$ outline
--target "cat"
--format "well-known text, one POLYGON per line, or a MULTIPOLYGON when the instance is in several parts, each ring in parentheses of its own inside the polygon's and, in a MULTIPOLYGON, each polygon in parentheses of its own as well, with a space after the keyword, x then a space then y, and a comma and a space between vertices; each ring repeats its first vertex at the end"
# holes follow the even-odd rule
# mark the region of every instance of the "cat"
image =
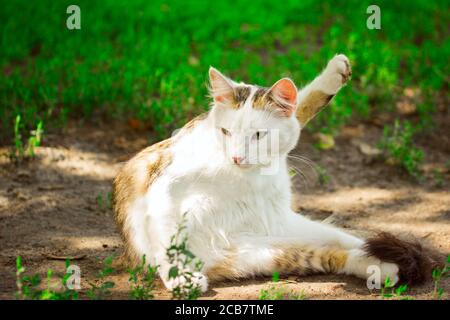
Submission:
POLYGON ((172 266, 166 254, 167 248, 180 220, 185 216, 189 250, 204 263, 201 270, 193 273, 192 281, 203 291, 207 291, 208 281, 215 281, 271 275, 275 272, 287 274, 335 273, 353 275, 367 280, 369 266, 378 266, 382 282, 388 276, 393 284, 399 281, 423 280, 417 262, 421 262, 420 245, 401 241, 386 233, 368 240, 361 239, 332 226, 311 220, 291 210, 291 186, 287 157, 297 144, 301 130, 333 97, 346 83, 352 74, 350 64, 346 55, 338 54, 331 59, 322 73, 299 92, 291 79, 283 78, 268 88, 235 82, 212 67, 208 70, 212 102, 210 110, 189 122, 174 136, 144 149, 125 164, 114 180, 113 189, 114 216, 125 243, 126 259, 129 264, 137 264, 144 254, 148 262, 159 266, 159 274, 167 289, 172 290, 181 279, 168 276, 172 266), (248 150, 252 148, 265 155, 261 160, 248 150))

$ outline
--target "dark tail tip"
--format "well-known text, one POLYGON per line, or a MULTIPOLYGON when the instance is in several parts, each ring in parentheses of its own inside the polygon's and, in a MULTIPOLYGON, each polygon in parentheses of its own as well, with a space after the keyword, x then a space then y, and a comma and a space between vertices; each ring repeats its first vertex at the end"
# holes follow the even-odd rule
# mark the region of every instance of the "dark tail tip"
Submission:
POLYGON ((371 256, 373 256, 383 261, 397 264, 399 268, 399 272, 400 282, 410 285, 416 285, 421 284, 431 279, 432 270, 440 266, 436 253, 426 249, 417 240, 409 241, 400 239, 387 232, 383 232, 374 237, 367 239, 365 245, 365 251, 371 256))

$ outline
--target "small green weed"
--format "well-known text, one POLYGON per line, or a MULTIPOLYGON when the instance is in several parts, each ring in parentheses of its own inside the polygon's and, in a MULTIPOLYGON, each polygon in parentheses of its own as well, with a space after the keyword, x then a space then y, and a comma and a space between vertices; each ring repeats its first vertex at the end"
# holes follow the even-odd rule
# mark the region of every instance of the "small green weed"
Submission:
POLYGON ((111 290, 116 284, 112 281, 106 281, 107 277, 111 275, 115 271, 112 267, 113 257, 109 255, 103 262, 103 269, 100 270, 97 275, 98 278, 96 282, 91 282, 89 283, 91 287, 87 290, 86 294, 90 299, 95 300, 102 300, 106 298, 111 295, 111 290))
MULTIPOLYGON (((16 259, 16 284, 17 288, 16 297, 18 299, 45 300, 78 300, 78 292, 67 288, 66 283, 71 274, 67 273, 61 278, 61 288, 58 290, 51 282, 52 280, 53 270, 48 269, 47 273, 45 289, 41 289, 42 280, 39 275, 36 274, 31 276, 23 275, 25 268, 22 263, 21 257, 19 255, 16 259)), ((70 261, 66 260, 66 271, 70 265, 70 261)))
POLYGON ((35 130, 31 132, 31 135, 28 140, 28 147, 27 152, 30 157, 34 157, 35 155, 35 148, 41 145, 42 138, 43 134, 43 122, 39 121, 35 130))
POLYGON ((194 274, 196 272, 200 272, 204 264, 187 248, 187 236, 185 232, 186 227, 185 225, 186 221, 184 216, 182 220, 178 225, 176 233, 171 238, 170 245, 166 252, 170 265, 172 266, 169 271, 169 279, 182 279, 185 281, 179 281, 179 283, 176 287, 172 289, 172 298, 174 299, 195 300, 201 295, 201 288, 193 282, 194 274))
MULTIPOLYGON (((261 289, 259 295, 259 300, 305 300, 306 296, 303 289, 299 294, 292 289, 290 290, 283 286, 279 285, 272 285, 266 289, 261 289)), ((272 282, 278 283, 279 279, 279 273, 275 271, 272 277, 272 282)))
POLYGON ((128 269, 129 277, 129 283, 131 287, 130 298, 136 300, 146 300, 153 299, 154 296, 152 292, 155 286, 154 282, 157 274, 157 266, 146 265, 146 259, 145 254, 142 258, 141 264, 136 267, 132 269, 128 269))
POLYGON ((433 171, 433 175, 434 185, 439 188, 442 188, 444 184, 444 174, 440 171, 438 169, 434 169, 433 171))
POLYGON ((318 175, 318 180, 319 184, 323 186, 328 184, 330 181, 330 177, 327 172, 326 169, 318 165, 316 167, 316 171, 318 175))
POLYGON ((289 171, 289 175, 292 179, 293 178, 297 175, 297 171, 295 169, 291 168, 289 171))
POLYGON ((413 298, 408 296, 404 295, 407 291, 408 287, 405 283, 397 287, 396 288, 394 284, 389 277, 386 277, 386 278, 383 285, 381 289, 381 296, 383 299, 390 298, 395 298, 403 300, 410 300, 413 298))
POLYGON ((112 192, 108 192, 105 196, 102 192, 99 192, 96 198, 97 203, 98 207, 102 210, 112 209, 112 192))
POLYGON ((447 257, 447 261, 446 263, 442 269, 437 268, 432 271, 432 276, 434 283, 433 296, 436 300, 437 299, 441 300, 444 294, 444 288, 441 287, 441 283, 442 279, 446 279, 450 277, 450 256, 447 257))
POLYGON ((40 293, 39 288, 40 283, 41 285, 41 280, 39 275, 27 276, 29 275, 22 275, 25 271, 25 267, 22 265, 22 261, 20 255, 16 259, 16 288, 17 286, 16 297, 18 299, 39 299, 40 293))
POLYGON ((386 152, 389 158, 406 170, 410 175, 416 178, 420 178, 421 175, 419 167, 423 160, 424 154, 423 150, 420 149, 414 145, 413 138, 415 131, 410 122, 406 121, 400 124, 400 121, 396 120, 393 127, 385 126, 382 139, 379 144, 380 148, 386 152))
POLYGON ((26 158, 35 158, 35 149, 41 145, 44 130, 43 129, 43 122, 39 121, 37 125, 35 130, 31 131, 28 141, 27 145, 25 146, 23 141, 23 137, 21 133, 22 129, 21 116, 17 115, 15 119, 14 130, 14 146, 10 153, 10 158, 16 162, 20 162, 26 158))
POLYGON ((20 132, 20 128, 21 116, 17 115, 15 119, 14 132, 14 145, 15 149, 12 153, 13 157, 20 159, 24 157, 24 148, 22 140, 22 136, 20 132))

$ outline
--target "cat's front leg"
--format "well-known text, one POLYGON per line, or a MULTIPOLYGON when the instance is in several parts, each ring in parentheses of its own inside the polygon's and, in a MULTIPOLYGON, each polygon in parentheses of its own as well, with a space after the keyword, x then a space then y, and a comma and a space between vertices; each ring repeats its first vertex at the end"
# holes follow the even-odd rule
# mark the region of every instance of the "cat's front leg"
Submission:
MULTIPOLYGON (((201 273, 196 271, 195 265, 195 261, 187 262, 186 255, 191 248, 186 240, 191 237, 186 226, 186 222, 187 216, 182 214, 182 210, 177 196, 172 194, 170 190, 177 189, 174 187, 170 188, 162 183, 149 193, 145 199, 148 204, 146 219, 137 221, 134 226, 134 230, 140 230, 145 231, 145 237, 141 239, 136 239, 143 243, 141 247, 148 247, 142 252, 138 252, 138 255, 147 254, 149 258, 149 263, 158 266, 158 273, 165 286, 168 290, 172 291, 176 288, 183 288, 184 285, 190 283, 199 288, 201 292, 206 292, 208 285, 207 278, 201 273)), ((138 244, 134 240, 132 244, 138 244)), ((140 247, 134 245, 134 249, 140 247)))
POLYGON ((191 250, 186 245, 185 239, 189 239, 186 229, 177 229, 181 222, 181 218, 176 220, 172 217, 168 215, 165 217, 160 217, 156 223, 155 222, 158 232, 158 238, 159 242, 155 247, 155 259, 158 266, 158 271, 161 279, 168 290, 172 291, 177 288, 183 289, 189 282, 195 287, 199 289, 202 293, 207 291, 208 287, 207 277, 201 272, 195 270, 194 260, 189 264, 184 263, 186 260, 186 254, 185 250, 191 250))
POLYGON ((340 54, 333 57, 328 63, 323 72, 299 92, 297 98, 297 117, 303 128, 310 119, 311 119, 324 108, 337 93, 346 83, 350 78, 352 73, 349 60, 344 54, 340 54))
MULTIPOLYGON (((203 273, 199 272, 194 272, 190 270, 184 270, 184 274, 176 276, 172 278, 165 276, 161 276, 161 280, 162 279, 165 286, 169 291, 173 291, 177 288, 181 288, 182 291, 184 287, 189 287, 191 283, 193 288, 198 288, 202 294, 208 290, 208 282, 207 278, 203 273), (188 278, 186 275, 188 272, 192 274, 188 278)), ((168 268, 164 268, 164 271, 168 273, 173 266, 169 264, 168 268)))

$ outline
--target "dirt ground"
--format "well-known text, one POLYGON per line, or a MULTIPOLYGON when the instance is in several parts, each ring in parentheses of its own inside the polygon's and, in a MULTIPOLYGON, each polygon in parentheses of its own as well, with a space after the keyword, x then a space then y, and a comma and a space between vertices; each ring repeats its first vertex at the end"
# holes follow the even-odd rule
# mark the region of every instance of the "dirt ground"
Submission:
MULTIPOLYGON (((120 166, 136 152, 148 144, 148 133, 133 130, 125 125, 84 125, 72 123, 64 134, 46 134, 45 145, 37 149, 37 158, 17 166, 10 163, 5 156, 0 158, 0 299, 14 298, 15 284, 15 257, 21 255, 28 272, 44 275, 49 267, 62 274, 65 262, 54 258, 71 256, 77 258, 73 263, 81 266, 83 291, 101 267, 101 260, 112 254, 118 256, 123 248, 112 217, 108 199, 112 180, 120 166)), ((314 219, 327 221, 360 235, 367 236, 379 231, 388 231, 397 234, 410 234, 429 243, 445 255, 450 252, 450 174, 448 168, 450 149, 450 121, 447 115, 440 120, 439 128, 429 135, 420 138, 417 142, 426 152, 424 181, 418 182, 382 160, 361 151, 365 144, 375 146, 382 129, 373 122, 344 127, 336 139, 336 146, 329 150, 319 150, 313 147, 314 137, 304 133, 298 147, 293 154, 307 157, 312 163, 326 169, 326 174, 318 175, 309 162, 292 161, 304 174, 295 176, 294 183, 296 194, 294 208, 314 219), (442 170, 441 180, 432 177, 436 170, 442 170)), ((298 292, 303 290, 307 299, 380 299, 379 293, 369 291, 362 280, 346 276, 318 275, 303 277, 290 276, 282 279, 281 284, 298 292)), ((204 299, 258 299, 259 291, 272 285, 269 278, 212 284, 204 299)), ((112 299, 128 298, 128 273, 118 268, 111 278, 116 283, 112 299)), ((416 299, 430 299, 433 285, 429 284, 412 288, 408 292, 416 299)), ((156 297, 162 299, 170 297, 158 281, 156 297)), ((442 284, 447 292, 444 297, 449 298, 450 286, 448 282, 442 284)))

